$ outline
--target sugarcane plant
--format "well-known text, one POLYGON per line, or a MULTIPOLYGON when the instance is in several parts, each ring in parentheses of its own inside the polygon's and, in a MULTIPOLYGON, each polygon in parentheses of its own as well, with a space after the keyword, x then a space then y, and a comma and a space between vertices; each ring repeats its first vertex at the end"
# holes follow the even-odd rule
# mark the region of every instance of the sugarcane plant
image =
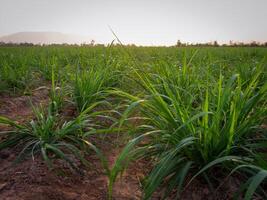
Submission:
POLYGON ((259 195, 266 198, 266 194, 259 184, 266 180, 266 162, 259 149, 266 145, 266 135, 261 134, 263 123, 267 115, 266 103, 267 91, 267 83, 263 79, 265 69, 261 66, 252 72, 249 80, 242 80, 238 73, 229 78, 225 78, 221 72, 213 85, 209 79, 215 76, 211 73, 206 73, 206 81, 203 81, 203 77, 197 75, 191 79, 184 80, 193 74, 176 74, 177 78, 172 80, 158 73, 159 81, 151 80, 151 75, 136 73, 146 92, 144 96, 137 96, 118 90, 112 92, 129 100, 128 107, 122 117, 121 124, 128 120, 134 109, 138 108, 142 112, 143 121, 137 130, 135 138, 131 139, 121 153, 111 170, 109 186, 109 192, 111 196, 113 185, 118 175, 125 170, 131 161, 147 157, 154 163, 151 171, 143 182, 143 199, 150 199, 155 191, 160 187, 165 189, 162 199, 173 195, 179 199, 183 190, 189 186, 197 177, 203 179, 210 186, 210 190, 215 193, 215 189, 221 179, 213 176, 215 170, 220 171, 222 177, 226 177, 230 174, 240 173, 243 178, 248 178, 245 189, 245 199, 250 199, 253 195, 259 195), (178 84, 179 80, 188 83, 186 88, 178 84), (191 86, 197 82, 202 85, 195 87, 191 86), (247 172, 241 173, 242 170, 247 172))
POLYGON ((81 172, 78 165, 72 158, 73 156, 81 162, 84 166, 89 166, 89 162, 85 156, 93 150, 97 154, 101 160, 105 169, 107 169, 106 160, 100 151, 90 140, 88 136, 96 133, 96 124, 93 123, 91 119, 101 113, 91 111, 102 102, 97 102, 93 103, 76 117, 72 120, 68 121, 64 121, 55 110, 55 105, 58 105, 54 102, 50 102, 47 112, 43 107, 33 107, 34 119, 25 124, 20 124, 15 121, 2 116, 0 118, 0 124, 8 126, 10 128, 1 132, 0 151, 7 148, 16 147, 21 150, 15 161, 17 162, 30 157, 34 160, 35 157, 40 155, 49 168, 52 169, 53 165, 53 159, 58 158, 67 162, 71 168, 76 170, 77 172, 81 172))

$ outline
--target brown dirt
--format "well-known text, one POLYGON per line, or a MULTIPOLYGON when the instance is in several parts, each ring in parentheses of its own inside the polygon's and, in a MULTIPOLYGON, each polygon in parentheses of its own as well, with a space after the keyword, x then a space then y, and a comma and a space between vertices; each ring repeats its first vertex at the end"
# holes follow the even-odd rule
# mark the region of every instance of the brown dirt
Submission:
MULTIPOLYGON (((33 160, 29 159, 13 166, 13 162, 19 152, 15 149, 10 150, 5 150, 0 152, 0 199, 3 200, 107 200, 107 191, 108 179, 102 169, 101 164, 95 155, 90 155, 87 159, 91 162, 92 166, 88 169, 83 168, 84 176, 80 175, 69 169, 66 164, 60 161, 55 161, 55 168, 50 172, 41 159, 37 157, 33 160)), ((132 164, 119 180, 115 183, 113 191, 113 200, 140 200, 142 195, 140 183, 150 167, 149 162, 143 160, 132 164)), ((13 97, 1 95, 0 98, 0 115, 8 117, 21 123, 27 121, 32 118, 31 104, 28 96, 13 97)), ((114 163, 122 147, 118 145, 118 141, 114 135, 110 135, 104 138, 93 138, 93 140, 99 148, 103 151, 107 158, 110 166, 114 163)), ((213 199, 206 185, 197 182, 186 190, 181 199, 191 199, 195 200, 208 199, 213 199)), ((34 105, 42 104, 47 106, 48 98, 48 90, 44 88, 33 91, 31 100, 34 105)), ((219 197, 214 199, 229 199, 229 195, 224 191, 232 191, 228 189, 220 192, 219 197)), ((61 114, 68 116, 72 116, 76 111, 70 107, 61 114)), ((161 199, 159 193, 154 196, 153 200, 161 199)), ((4 128, 0 127, 0 132, 4 128)))
POLYGON ((43 104, 41 105, 46 105, 48 101, 48 96, 49 92, 47 88, 45 87, 40 87, 33 91, 31 96, 26 96, 12 97, 8 95, 0 95, 0 116, 4 116, 14 120, 17 120, 19 122, 24 122, 29 120, 32 116, 32 105, 30 104, 36 105, 43 104))

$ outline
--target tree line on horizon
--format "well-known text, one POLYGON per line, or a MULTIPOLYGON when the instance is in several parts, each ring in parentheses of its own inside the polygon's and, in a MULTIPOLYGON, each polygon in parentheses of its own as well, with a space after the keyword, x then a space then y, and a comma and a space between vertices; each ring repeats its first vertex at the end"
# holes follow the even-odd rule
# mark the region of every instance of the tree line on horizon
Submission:
POLYGON ((187 43, 180 41, 182 40, 178 40, 175 46, 178 47, 195 46, 203 46, 203 47, 207 46, 220 47, 220 46, 225 47, 227 46, 232 47, 267 47, 267 42, 262 43, 255 41, 253 41, 248 43, 244 42, 239 42, 230 40, 229 43, 219 44, 216 40, 211 42, 201 43, 191 43, 185 42, 187 43))
MULTIPOLYGON (((211 42, 201 43, 196 43, 182 42, 181 40, 177 40, 176 44, 170 47, 267 47, 267 42, 261 43, 256 41, 248 42, 250 43, 242 42, 238 42, 230 40, 229 43, 219 44, 216 40, 211 42)), ((7 47, 24 46, 28 47, 35 46, 80 46, 86 46, 90 47, 95 46, 106 46, 105 44, 95 43, 94 39, 90 43, 74 44, 70 44, 66 43, 58 44, 54 43, 50 44, 37 44, 26 42, 17 43, 9 42, 0 42, 0 47, 7 47)), ((123 45, 123 46, 134 47, 142 47, 142 45, 131 44, 123 45)), ((121 46, 121 44, 119 43, 113 43, 114 46, 121 46)), ((161 45, 161 47, 165 47, 163 46, 161 45)))

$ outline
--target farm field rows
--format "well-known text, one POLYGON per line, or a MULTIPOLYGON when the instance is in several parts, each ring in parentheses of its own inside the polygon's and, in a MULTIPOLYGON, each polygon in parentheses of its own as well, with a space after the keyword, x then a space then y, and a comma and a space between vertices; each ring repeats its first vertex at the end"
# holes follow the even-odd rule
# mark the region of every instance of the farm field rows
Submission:
POLYGON ((100 45, 91 47, 75 46, 0 47, 0 199, 126 199, 267 199, 267 49, 258 47, 139 47, 112 45, 105 47, 100 45))

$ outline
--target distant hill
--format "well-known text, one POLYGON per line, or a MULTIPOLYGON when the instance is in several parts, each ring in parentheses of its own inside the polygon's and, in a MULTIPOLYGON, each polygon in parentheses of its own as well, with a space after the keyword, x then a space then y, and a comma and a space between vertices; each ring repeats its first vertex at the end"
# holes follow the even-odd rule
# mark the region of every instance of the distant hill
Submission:
POLYGON ((44 44, 61 44, 65 43, 70 44, 74 44, 89 43, 93 39, 88 37, 84 36, 65 34, 57 32, 19 32, 17 33, 16 33, 0 37, 0 42, 10 43, 8 42, 16 43, 23 43, 44 44))

